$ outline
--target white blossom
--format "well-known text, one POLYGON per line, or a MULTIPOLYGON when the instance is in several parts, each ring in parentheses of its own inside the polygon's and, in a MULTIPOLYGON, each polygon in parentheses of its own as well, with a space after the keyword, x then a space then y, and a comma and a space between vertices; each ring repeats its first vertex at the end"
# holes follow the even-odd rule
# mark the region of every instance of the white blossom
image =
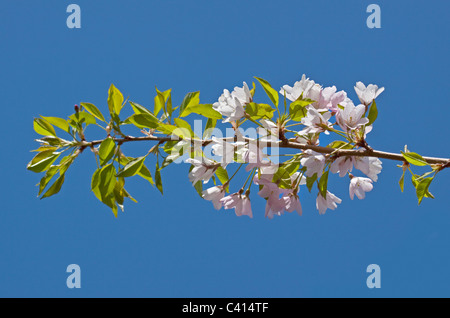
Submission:
POLYGON ((370 84, 366 87, 362 82, 357 82, 355 88, 354 86, 356 93, 357 94, 362 104, 366 105, 366 106, 370 104, 375 99, 384 91, 384 87, 378 88, 378 86, 376 85, 370 84))
POLYGON ((307 168, 305 175, 308 177, 312 177, 316 172, 318 178, 322 175, 325 164, 325 157, 321 154, 309 149, 308 149, 303 152, 303 156, 300 161, 301 165, 307 168))
POLYGON ((194 185, 201 180, 206 184, 209 180, 214 174, 218 166, 215 162, 207 158, 203 157, 199 159, 197 158, 189 158, 184 161, 190 163, 194 166, 188 176, 190 181, 194 185))
POLYGON ((337 204, 341 204, 342 200, 330 192, 328 190, 325 198, 319 193, 316 200, 316 208, 319 210, 319 214, 325 214, 326 210, 329 209, 335 210, 333 209, 337 208, 337 204))
POLYGON ((303 131, 304 134, 325 132, 326 135, 330 133, 322 126, 332 127, 331 123, 328 121, 331 117, 331 113, 327 111, 326 113, 322 114, 318 112, 315 108, 308 108, 306 116, 301 119, 301 123, 307 127, 303 131))
POLYGON ((253 217, 252 212, 250 200, 246 195, 243 195, 237 192, 220 199, 220 201, 225 209, 229 209, 234 208, 237 216, 247 215, 251 218, 253 217))
POLYGON ((246 83, 244 82, 243 88, 235 87, 234 91, 230 93, 227 89, 224 89, 223 94, 219 97, 218 102, 213 103, 213 109, 217 111, 226 117, 222 122, 229 122, 236 121, 243 117, 245 113, 244 106, 248 103, 252 101, 252 98, 250 92, 246 83))
POLYGON ((349 100, 345 102, 344 110, 340 109, 336 115, 337 122, 341 128, 345 131, 358 128, 358 127, 366 124, 369 122, 368 118, 363 117, 365 113, 365 106, 361 104, 355 107, 353 103, 349 100))
POLYGON ((355 157, 354 160, 354 164, 355 168, 361 171, 367 176, 376 182, 378 179, 378 174, 381 172, 382 168, 382 161, 375 157, 355 157))
POLYGON ((288 85, 285 85, 281 88, 280 93, 282 96, 286 95, 286 98, 292 101, 293 101, 297 100, 301 95, 305 99, 311 89, 315 84, 316 83, 312 80, 308 80, 310 79, 308 77, 307 79, 305 74, 303 74, 301 80, 294 83, 294 86, 292 87, 288 85))
POLYGON ((353 177, 350 182, 349 189, 350 198, 353 200, 355 194, 360 199, 364 199, 365 197, 365 192, 370 192, 373 188, 372 180, 368 178, 360 177, 353 177))
POLYGON ((344 177, 347 173, 352 171, 354 163, 354 161, 353 157, 349 156, 342 156, 340 157, 339 157, 332 163, 330 167, 330 171, 333 173, 339 173, 339 177, 344 177))
POLYGON ((222 206, 222 202, 220 201, 224 196, 225 192, 223 188, 219 186, 215 186, 202 191, 202 196, 205 200, 212 201, 213 204, 215 209, 219 210, 222 206))

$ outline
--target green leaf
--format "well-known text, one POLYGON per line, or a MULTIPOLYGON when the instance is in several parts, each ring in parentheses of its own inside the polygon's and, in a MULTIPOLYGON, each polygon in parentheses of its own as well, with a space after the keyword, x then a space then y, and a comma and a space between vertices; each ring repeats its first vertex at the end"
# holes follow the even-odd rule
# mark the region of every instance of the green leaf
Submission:
POLYGON ((69 117, 70 120, 69 123, 70 124, 76 129, 77 129, 76 123, 80 124, 80 125, 84 123, 87 126, 91 124, 95 124, 96 122, 95 117, 89 113, 82 111, 79 112, 71 115, 69 117))
POLYGON ((309 177, 306 177, 306 184, 309 191, 310 193, 312 189, 312 187, 314 184, 314 183, 317 179, 317 173, 314 173, 313 176, 309 177))
POLYGON ((202 181, 200 179, 194 186, 195 189, 199 196, 202 197, 202 193, 203 189, 202 181))
POLYGON ((40 152, 28 163, 27 168, 29 170, 38 173, 47 170, 55 160, 59 157, 60 153, 56 152, 51 151, 53 150, 47 150, 49 151, 44 151, 40 152))
POLYGON ((402 175, 399 181, 399 185, 402 193, 404 190, 404 183, 405 171, 403 171, 402 175))
POLYGON ((319 190, 322 196, 322 197, 326 198, 327 190, 327 186, 329 170, 328 170, 324 172, 319 180, 318 185, 319 190))
POLYGON ((222 119, 222 115, 218 112, 212 108, 212 104, 197 104, 195 105, 188 105, 184 110, 180 117, 185 117, 190 114, 193 113, 199 114, 205 117, 213 119, 222 119))
POLYGON ((64 174, 68 169, 72 163, 73 163, 77 156, 74 154, 73 154, 65 157, 60 160, 59 168, 59 172, 60 174, 64 174))
POLYGON ((296 171, 297 173, 298 167, 299 169, 300 164, 299 160, 293 160, 295 161, 288 162, 284 164, 283 165, 284 169, 289 173, 289 176, 292 176, 296 171))
POLYGON ((166 104, 167 113, 168 113, 170 117, 173 111, 174 110, 172 106, 171 89, 164 91, 163 94, 165 98, 166 104))
POLYGON ((255 77, 259 82, 262 86, 266 93, 269 97, 272 102, 277 108, 278 106, 279 100, 279 96, 277 91, 271 87, 271 85, 265 80, 261 78, 255 77))
POLYGON ((417 185, 416 188, 416 193, 418 200, 418 204, 420 205, 422 200, 425 195, 426 197, 429 192, 428 193, 428 189, 433 179, 433 177, 423 178, 417 185))
POLYGON ((116 170, 113 164, 112 163, 103 167, 100 172, 99 177, 98 186, 101 198, 103 203, 105 201, 109 203, 109 200, 105 200, 109 196, 114 193, 113 192, 116 181, 115 174, 116 176, 116 170))
POLYGON ((174 134, 184 139, 196 137, 189 123, 186 121, 179 118, 175 118, 174 121, 177 127, 181 129, 174 129, 172 132, 172 134, 174 134))
POLYGON ((102 141, 99 147, 99 151, 100 163, 101 166, 105 165, 113 156, 115 152, 116 146, 114 141, 110 136, 102 141))
POLYGON ((47 117, 41 116, 43 119, 52 125, 53 125, 61 129, 66 132, 69 132, 69 125, 67 121, 67 120, 61 118, 55 117, 47 117))
POLYGON ((195 105, 199 104, 200 102, 199 96, 200 92, 198 91, 196 92, 191 92, 186 95, 183 100, 180 106, 180 116, 182 116, 184 111, 188 106, 195 105))
POLYGON ((216 119, 208 118, 203 135, 203 138, 206 139, 210 138, 214 129, 216 126, 217 121, 216 119))
POLYGON ((161 124, 160 123, 157 118, 150 114, 140 113, 142 114, 135 114, 128 118, 129 121, 133 124, 139 128, 149 128, 153 129, 157 128, 161 124))
POLYGON ((101 201, 102 201, 102 199, 99 188, 100 175, 101 169, 97 169, 94 173, 92 177, 91 184, 91 189, 97 198, 101 201))
POLYGON ((138 173, 139 176, 150 182, 150 183, 153 187, 155 184, 152 177, 150 170, 143 164, 139 172, 138 173))
POLYGON ((129 102, 133 109, 136 115, 137 114, 146 114, 150 115, 154 117, 150 110, 149 110, 145 107, 141 105, 131 101, 129 101, 129 102))
POLYGON ((353 147, 354 146, 350 143, 344 141, 338 140, 336 140, 327 145, 328 148, 339 149, 352 149, 353 147))
POLYGON ((252 82, 252 90, 251 88, 250 93, 253 99, 254 96, 256 87, 254 82, 252 82))
POLYGON ((40 180, 39 187, 39 191, 38 196, 40 196, 42 192, 46 187, 49 182, 57 172, 59 167, 57 166, 51 166, 47 171, 44 177, 40 180))
POLYGON ((58 193, 60 190, 64 182, 65 176, 65 174, 61 174, 63 175, 60 175, 53 185, 47 190, 41 198, 42 199, 46 198, 58 193))
POLYGON ((270 105, 266 104, 259 104, 252 102, 247 104, 245 108, 245 112, 254 120, 262 118, 272 118, 275 110, 270 105))
POLYGON ((429 164, 424 160, 422 156, 416 153, 412 152, 403 152, 403 151, 401 152, 405 160, 411 164, 418 166, 425 166, 429 164))
POLYGON ((163 94, 156 88, 157 94, 154 99, 154 114, 157 116, 161 109, 164 109, 164 113, 166 113, 165 106, 165 99, 163 94))
POLYGON ((289 107, 289 113, 292 120, 297 121, 301 121, 301 119, 307 115, 307 110, 305 107, 313 102, 315 102, 311 100, 297 100, 293 102, 292 102, 289 107))
POLYGON ((273 177, 272 182, 276 183, 280 188, 286 189, 290 189, 292 188, 290 176, 288 171, 282 166, 280 166, 276 172, 273 177))
POLYGON ((376 119, 378 115, 378 112, 375 100, 373 100, 372 104, 369 110, 368 118, 369 122, 367 125, 371 125, 376 119))
POLYGON ((56 138, 56 134, 55 131, 53 127, 50 123, 43 119, 39 118, 35 118, 33 124, 34 129, 38 134, 46 136, 55 136, 56 138))
MULTIPOLYGON (((221 166, 220 166, 216 169, 215 174, 218 178, 222 184, 225 184, 227 181, 228 183, 229 178, 227 170, 225 169, 221 166)), ((225 190, 228 191, 229 191, 229 187, 228 184, 225 190)))
POLYGON ((118 173, 116 177, 130 177, 136 175, 141 169, 143 165, 146 158, 147 157, 143 156, 137 158, 130 162, 126 164, 124 168, 118 173))
POLYGON ((155 180, 156 186, 161 193, 162 195, 163 193, 163 188, 161 176, 159 166, 158 160, 156 163, 155 178, 155 180))
POLYGON ((107 100, 110 113, 115 113, 115 114, 119 115, 122 108, 123 103, 124 99, 122 94, 112 83, 111 85, 108 94, 108 100, 107 100))
POLYGON ((95 117, 100 120, 104 122, 106 122, 106 121, 103 115, 98 108, 94 105, 90 103, 80 103, 80 107, 81 105, 87 111, 95 117))

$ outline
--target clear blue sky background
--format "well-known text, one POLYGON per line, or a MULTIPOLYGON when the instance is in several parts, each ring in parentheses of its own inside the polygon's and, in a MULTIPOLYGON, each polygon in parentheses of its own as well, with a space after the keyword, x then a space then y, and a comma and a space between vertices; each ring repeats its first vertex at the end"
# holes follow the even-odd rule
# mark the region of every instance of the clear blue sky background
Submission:
MULTIPOLYGON (((25 169, 35 146, 32 119, 38 115, 67 117, 77 102, 89 101, 105 111, 108 86, 112 83, 133 100, 147 106, 152 106, 155 85, 162 89, 173 88, 173 102, 178 105, 186 92, 200 90, 202 102, 215 102, 223 88, 231 88, 257 76, 267 79, 275 87, 293 83, 304 73, 324 86, 335 85, 357 100, 352 86, 359 80, 387 87, 378 100, 379 116, 368 141, 374 147, 389 151, 401 151, 406 143, 410 149, 424 155, 449 157, 449 46, 448 2, 375 1, 381 6, 382 29, 368 29, 366 8, 372 1, 77 1, 82 11, 82 29, 67 29, 66 24, 68 1, 10 1, 0 3, 1 86, 0 93, 2 104, 1 139, 0 296, 65 297, 385 297, 450 296, 450 247, 449 171, 443 171, 430 188, 436 200, 427 199, 418 207, 413 187, 407 180, 405 193, 401 193, 397 183, 401 172, 394 162, 384 160, 384 169, 373 191, 362 201, 351 201, 348 194, 348 180, 332 176, 329 189, 344 200, 338 209, 320 216, 315 208, 315 196, 302 191, 303 216, 289 214, 270 220, 264 218, 264 200, 254 195, 253 203, 254 219, 236 217, 232 210, 215 211, 211 204, 199 198, 187 179, 188 165, 175 165, 163 171, 164 196, 142 180, 129 180, 128 189, 138 200, 139 204, 129 203, 117 219, 90 191, 90 178, 96 166, 92 154, 85 152, 70 169, 60 195, 44 200, 36 198, 39 176, 25 169), (73 263, 81 265, 82 289, 66 288, 66 267, 73 263), (366 288, 366 267, 373 262, 381 267, 381 289, 366 288)), ((144 152, 147 144, 129 150, 144 152)), ((256 97, 266 98, 259 86, 256 97)))

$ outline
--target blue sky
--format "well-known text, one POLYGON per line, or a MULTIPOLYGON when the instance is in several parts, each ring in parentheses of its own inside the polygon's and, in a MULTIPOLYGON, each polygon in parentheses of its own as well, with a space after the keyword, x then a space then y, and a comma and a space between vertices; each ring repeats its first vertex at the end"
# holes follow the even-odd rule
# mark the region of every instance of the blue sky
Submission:
MULTIPOLYGON (((381 8, 381 29, 368 29, 366 23, 368 1, 75 1, 81 8, 81 29, 67 29, 66 24, 68 1, 2 1, 0 8, 1 70, 0 78, 3 118, 0 128, 3 143, 0 161, 2 166, 0 229, 0 297, 449 297, 450 240, 449 171, 443 171, 430 187, 436 200, 426 199, 418 207, 413 188, 409 181, 403 194, 397 184, 401 172, 394 162, 383 160, 383 170, 372 192, 363 200, 349 200, 347 181, 334 176, 329 183, 330 190, 344 200, 338 209, 320 216, 315 208, 315 195, 302 192, 303 217, 292 213, 271 220, 263 218, 265 200, 253 195, 253 219, 236 217, 232 210, 215 211, 211 204, 199 198, 187 179, 188 165, 175 165, 163 170, 164 196, 141 180, 129 180, 127 188, 140 203, 129 202, 117 219, 90 193, 90 178, 96 167, 92 154, 85 152, 69 170, 63 189, 57 196, 44 200, 38 200, 36 184, 41 177, 25 169, 35 145, 32 120, 39 115, 66 117, 80 101, 92 102, 105 111, 108 86, 113 83, 129 98, 146 106, 152 105, 155 85, 162 89, 173 88, 173 103, 178 105, 187 92, 201 90, 201 102, 214 102, 224 89, 252 81, 254 75, 265 78, 275 87, 294 83, 303 73, 325 86, 335 85, 355 100, 354 82, 374 83, 387 88, 378 100, 379 116, 367 141, 375 148, 398 153, 407 144, 410 150, 429 156, 449 157, 449 108, 447 104, 450 45, 446 36, 450 31, 447 17, 450 5, 444 1, 432 6, 427 2, 377 1, 381 8), (66 267, 74 263, 81 267, 81 289, 68 289, 66 267), (374 263, 381 267, 381 289, 368 289, 366 267, 374 263)), ((145 144, 130 148, 130 152, 145 152, 145 144)), ((261 88, 257 87, 257 97, 266 98, 261 88)))

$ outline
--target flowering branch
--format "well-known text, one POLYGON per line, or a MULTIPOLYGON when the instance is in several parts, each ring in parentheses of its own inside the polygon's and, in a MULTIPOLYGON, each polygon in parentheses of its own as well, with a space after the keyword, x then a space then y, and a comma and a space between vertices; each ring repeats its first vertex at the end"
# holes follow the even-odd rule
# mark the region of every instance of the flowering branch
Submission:
POLYGON ((450 166, 450 158, 424 157, 405 148, 400 154, 375 150, 367 143, 366 136, 372 131, 378 112, 375 100, 384 89, 372 84, 367 86, 360 82, 356 83, 355 90, 361 103, 356 107, 344 91, 337 91, 335 86, 325 88, 304 76, 292 86, 284 85, 278 93, 266 80, 256 78, 275 107, 254 101, 255 85, 250 90, 246 83, 230 92, 226 88, 215 104, 200 104, 199 92, 188 93, 179 106, 172 107, 171 89, 163 92, 156 89, 155 103, 152 111, 132 101, 124 100, 122 93, 112 84, 108 93, 109 120, 94 104, 84 103, 75 106, 75 112, 66 119, 42 116, 34 120, 34 130, 43 137, 37 140, 40 144, 36 155, 26 167, 33 172, 46 172, 39 184, 39 197, 46 198, 59 192, 64 182, 66 172, 77 157, 88 147, 96 157, 97 169, 92 176, 91 188, 96 197, 113 211, 116 216, 119 208, 124 211, 124 198, 137 202, 124 188, 126 178, 137 176, 144 178, 163 193, 161 170, 173 163, 185 162, 190 164, 189 179, 201 197, 212 202, 215 208, 234 209, 237 216, 253 216, 250 200, 251 185, 259 186, 258 195, 266 200, 265 216, 271 218, 276 215, 296 211, 301 215, 302 209, 298 193, 302 185, 310 191, 317 185, 316 207, 322 215, 328 209, 335 209, 342 200, 328 190, 329 172, 350 177, 349 194, 352 200, 355 194, 360 200, 372 189, 382 169, 381 159, 401 161, 402 174, 399 184, 403 192, 405 174, 409 171, 420 204, 424 197, 434 198, 429 189, 431 183, 439 172, 450 166), (123 144, 138 141, 156 141, 144 156, 133 158, 123 154, 123 144), (245 182, 238 191, 228 195, 230 183, 244 164, 247 175, 245 182), (101 127, 107 133, 104 139, 86 141, 86 128, 91 125, 101 127), (182 118, 194 113, 208 119, 203 130, 203 122, 195 121, 193 127, 182 118), (150 155, 156 156, 156 167, 153 175, 144 163, 150 155), (421 175, 414 174, 411 166, 428 166, 431 170, 421 175), (219 119, 231 126, 226 136, 216 126, 219 119), (137 127, 143 136, 130 136, 123 131, 128 127, 137 127), (321 137, 339 137, 326 146, 319 146, 319 139, 321 137), (121 112, 127 102, 134 112, 123 120, 121 112), (71 140, 62 139, 56 134, 55 127, 67 133, 71 140), (240 164, 229 178, 227 169, 232 162, 240 164), (280 154, 279 149, 299 149, 295 154, 280 154), (279 110, 279 95, 284 97, 284 113, 279 110), (204 190, 202 186, 212 180, 215 185, 204 190), (353 169, 361 171, 366 177, 355 176, 353 169), (297 131, 292 129, 299 126, 304 128, 297 131), (279 158, 288 158, 280 163, 279 158))
MULTIPOLYGON (((405 162, 404 154, 381 151, 372 149, 342 149, 303 144, 297 143, 294 138, 293 140, 278 141, 272 142, 267 142, 266 146, 270 147, 272 146, 282 148, 305 150, 309 149, 322 154, 329 154, 335 157, 372 157, 405 162)), ((124 138, 112 138, 116 143, 121 144, 129 142, 142 141, 157 141, 161 142, 174 141, 179 141, 184 140, 180 137, 154 136, 141 136, 139 137, 127 136, 124 138)), ((431 164, 441 165, 442 169, 450 167, 450 159, 446 158, 442 158, 422 156, 422 158, 426 163, 431 164)), ((78 145, 81 149, 94 146, 101 144, 104 139, 100 140, 96 140, 89 142, 83 141, 78 145)), ((212 139, 196 140, 191 138, 190 143, 199 142, 202 146, 206 146, 214 142, 212 139)), ((229 137, 220 139, 224 142, 229 142, 234 141, 234 137, 229 137)), ((257 140, 243 137, 243 141, 248 143, 251 142, 257 142, 257 140)))

